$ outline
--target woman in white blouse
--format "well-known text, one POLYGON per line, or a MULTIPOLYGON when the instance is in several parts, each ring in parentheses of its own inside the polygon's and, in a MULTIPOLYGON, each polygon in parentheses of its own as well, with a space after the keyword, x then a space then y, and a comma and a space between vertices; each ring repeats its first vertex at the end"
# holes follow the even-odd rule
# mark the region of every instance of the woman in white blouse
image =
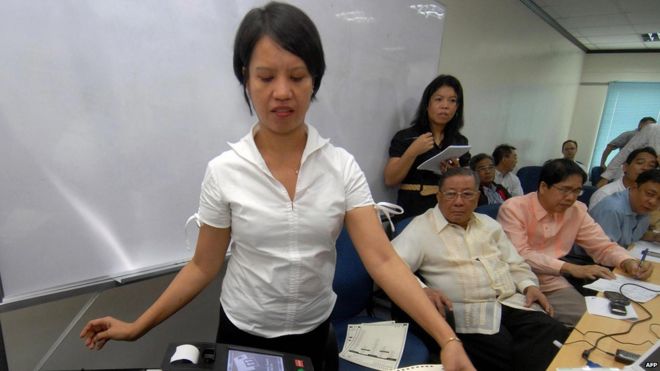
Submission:
POLYGON ((441 359, 446 370, 474 370, 459 340, 425 295, 410 271, 391 247, 375 211, 366 179, 353 157, 345 150, 333 146, 305 121, 307 110, 320 86, 325 67, 322 45, 316 28, 306 14, 294 6, 278 3, 270 3, 264 7, 251 10, 244 18, 237 32, 234 48, 234 71, 244 88, 244 96, 259 119, 247 135, 225 152, 209 162, 203 183, 198 214, 201 226, 194 256, 152 306, 133 322, 127 323, 111 317, 92 320, 82 329, 81 336, 89 349, 101 349, 108 340, 135 340, 183 307, 208 285, 222 267, 230 239, 235 242, 222 286, 220 322, 216 341, 303 354, 312 358, 316 369, 320 371, 329 327, 328 319, 337 296, 332 292, 335 257, 335 242, 344 222, 366 268, 380 287, 432 335, 442 348, 441 359))

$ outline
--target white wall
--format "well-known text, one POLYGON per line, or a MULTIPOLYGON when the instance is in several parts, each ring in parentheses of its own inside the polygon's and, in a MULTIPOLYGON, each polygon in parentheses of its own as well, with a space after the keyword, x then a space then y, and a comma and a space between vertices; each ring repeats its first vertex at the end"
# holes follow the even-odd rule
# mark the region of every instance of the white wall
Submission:
POLYGON ((491 153, 495 146, 502 143, 508 143, 518 148, 519 167, 529 164, 539 164, 549 158, 560 156, 561 144, 568 135, 579 83, 584 53, 549 26, 518 0, 470 0, 443 0, 448 10, 442 43, 439 72, 455 75, 464 84, 466 125, 463 131, 473 146, 472 155, 481 152, 491 153))
MULTIPOLYGON (((660 53, 621 53, 619 54, 587 54, 584 61, 583 70, 570 132, 570 136, 579 142, 578 159, 586 163, 590 163, 596 142, 596 138, 607 93, 608 83, 613 81, 660 82, 660 53)), ((630 127, 633 128, 637 123, 633 122, 630 127)), ((599 160, 601 154, 595 154, 599 160)), ((610 155, 610 161, 614 155, 610 155)))

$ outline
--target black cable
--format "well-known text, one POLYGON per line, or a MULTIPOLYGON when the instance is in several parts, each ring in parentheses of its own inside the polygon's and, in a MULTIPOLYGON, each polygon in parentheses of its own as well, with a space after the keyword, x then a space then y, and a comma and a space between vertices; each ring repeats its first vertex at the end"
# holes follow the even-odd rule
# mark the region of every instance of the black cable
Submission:
MULTIPOLYGON (((569 345, 584 342, 594 347, 594 344, 593 344, 587 340, 583 339, 582 340, 578 340, 570 342, 564 343, 564 345, 569 345)), ((573 329, 582 335, 582 336, 586 336, 586 334, 591 333, 596 333, 600 334, 605 335, 604 333, 596 331, 587 331, 583 333, 583 332, 576 328, 573 329)), ((600 351, 611 356, 614 356, 614 354, 603 349, 599 348, 592 348, 600 351)))
MULTIPOLYGON (((640 343, 633 343, 627 342, 613 338, 611 339, 619 344, 626 345, 639 346, 648 343, 652 345, 655 344, 649 340, 644 341, 640 343)), ((586 337, 587 335, 588 334, 593 333, 606 336, 608 335, 604 333, 603 332, 590 330, 583 333, 583 332, 576 328, 575 329, 576 331, 582 335, 586 337)), ((655 323, 650 325, 651 326, 656 325, 660 325, 660 324, 655 323)), ((658 337, 654 332, 650 329, 651 332, 658 337)))
MULTIPOLYGON (((588 361, 590 353, 595 349, 600 351, 604 351, 598 347, 599 342, 608 337, 617 342, 624 343, 615 339, 614 340, 614 336, 625 335, 630 333, 635 326, 639 324, 650 320, 653 318, 653 314, 648 311, 640 302, 634 300, 628 296, 623 293, 623 287, 628 286, 636 286, 652 292, 660 292, 659 290, 654 290, 635 283, 623 283, 619 288, 618 292, 629 300, 639 305, 644 311, 648 316, 648 317, 641 320, 633 321, 628 329, 624 331, 616 333, 608 334, 604 334, 597 339, 590 349, 586 350, 582 353, 582 357, 588 361)), ((614 355, 612 353, 604 352, 610 355, 614 355)), ((581 334, 585 335, 584 333, 580 332, 581 334)))

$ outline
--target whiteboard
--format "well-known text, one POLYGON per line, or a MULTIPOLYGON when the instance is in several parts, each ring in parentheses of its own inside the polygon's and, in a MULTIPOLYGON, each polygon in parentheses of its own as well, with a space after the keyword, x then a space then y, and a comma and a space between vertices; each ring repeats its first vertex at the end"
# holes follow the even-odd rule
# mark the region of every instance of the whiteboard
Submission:
MULTIPOLYGON (((171 0, 60 0, 56 1, 4 0, 0 7, 0 166, 3 175, 0 182, 0 275, 4 291, 3 305, 167 267, 188 260, 194 252, 186 246, 184 222, 197 208, 201 182, 207 162, 247 133, 256 117, 250 116, 232 69, 233 36, 241 18, 251 8, 264 2, 249 1, 171 0)), ((424 87, 436 75, 445 8, 436 3, 399 0, 331 1, 293 1, 315 21, 323 40, 328 68, 319 92, 306 119, 325 137, 354 154, 365 172, 376 201, 393 199, 393 192, 384 187, 382 175, 390 139, 397 130, 407 126, 424 87)))

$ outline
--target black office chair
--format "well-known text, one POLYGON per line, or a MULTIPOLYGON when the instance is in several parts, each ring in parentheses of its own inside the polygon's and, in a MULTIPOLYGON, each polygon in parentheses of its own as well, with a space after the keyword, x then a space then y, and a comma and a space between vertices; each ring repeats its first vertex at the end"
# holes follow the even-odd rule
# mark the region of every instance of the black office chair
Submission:
MULTIPOLYGON (((344 227, 336 242, 337 258, 333 289, 337 295, 337 299, 334 309, 330 316, 331 322, 334 329, 338 348, 342 349, 346 338, 348 325, 355 324, 377 322, 386 320, 365 312, 367 308, 371 306, 373 291, 373 281, 363 265, 347 232, 344 227)), ((429 363, 430 355, 428 350, 422 341, 409 331, 406 337, 404 349, 400 363, 400 367, 429 363)), ((352 363, 343 359, 339 359, 339 371, 353 370, 358 371, 367 371, 371 369, 352 363)))
POLYGON ((521 168, 517 171, 517 175, 520 180, 523 191, 526 194, 532 192, 538 191, 538 185, 540 177, 541 170, 542 166, 526 166, 521 168))

